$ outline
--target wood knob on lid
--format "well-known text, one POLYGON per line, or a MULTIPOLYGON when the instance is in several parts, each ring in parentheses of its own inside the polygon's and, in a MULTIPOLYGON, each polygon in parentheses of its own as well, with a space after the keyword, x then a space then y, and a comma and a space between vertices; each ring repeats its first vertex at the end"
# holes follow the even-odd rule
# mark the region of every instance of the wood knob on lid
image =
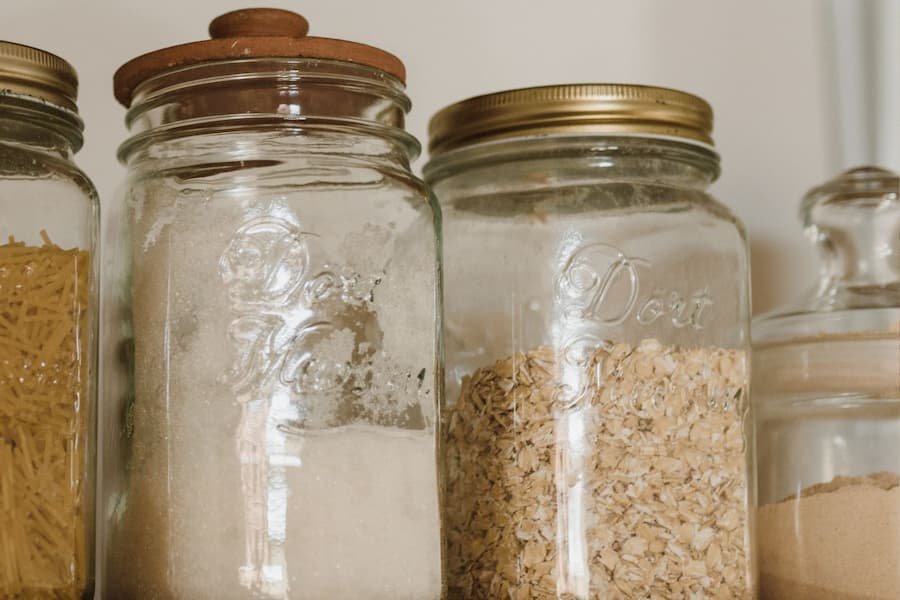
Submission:
POLYGON ((266 8, 252 8, 232 11, 219 16, 212 20, 209 26, 209 32, 212 38, 273 37, 302 38, 309 32, 309 22, 301 15, 287 10, 266 8))

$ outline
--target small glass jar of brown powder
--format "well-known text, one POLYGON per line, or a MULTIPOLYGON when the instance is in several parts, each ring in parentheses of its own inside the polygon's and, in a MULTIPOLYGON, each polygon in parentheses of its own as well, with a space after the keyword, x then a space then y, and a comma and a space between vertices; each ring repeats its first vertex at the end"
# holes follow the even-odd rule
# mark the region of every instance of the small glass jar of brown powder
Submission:
POLYGON ((799 303, 754 321, 753 389, 759 454, 759 501, 758 526, 762 595, 769 600, 886 600, 900 598, 900 187, 897 174, 873 166, 850 170, 808 193, 801 207, 805 228, 821 252, 821 277, 810 294, 799 303))
POLYGON ((711 138, 712 112, 702 99, 674 90, 625 85, 564 85, 511 91, 471 99, 442 110, 431 122, 431 160, 425 171, 443 211, 445 295, 446 400, 442 411, 445 499, 444 518, 449 598, 472 600, 753 598, 755 583, 750 523, 752 502, 751 439, 748 429, 747 366, 749 308, 747 248, 741 223, 706 191, 720 171, 711 138))
POLYGON ((93 597, 96 366, 98 202, 94 187, 72 160, 82 145, 82 125, 76 107, 77 77, 71 65, 55 55, 23 45, 0 41, 0 598, 36 598, 77 599, 93 597))

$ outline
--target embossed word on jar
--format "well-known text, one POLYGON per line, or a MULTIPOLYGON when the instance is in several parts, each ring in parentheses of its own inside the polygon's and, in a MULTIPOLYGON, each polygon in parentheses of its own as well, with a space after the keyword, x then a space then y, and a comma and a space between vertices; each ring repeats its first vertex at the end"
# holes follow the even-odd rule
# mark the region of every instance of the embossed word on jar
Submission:
POLYGON ((594 243, 580 247, 570 255, 557 279, 557 300, 563 307, 564 314, 568 319, 585 320, 608 326, 618 325, 633 317, 642 324, 647 325, 665 317, 669 318, 673 327, 702 329, 705 309, 714 303, 706 287, 688 291, 656 287, 646 296, 641 295, 641 273, 652 270, 651 262, 639 257, 629 256, 614 246, 603 243, 594 243))

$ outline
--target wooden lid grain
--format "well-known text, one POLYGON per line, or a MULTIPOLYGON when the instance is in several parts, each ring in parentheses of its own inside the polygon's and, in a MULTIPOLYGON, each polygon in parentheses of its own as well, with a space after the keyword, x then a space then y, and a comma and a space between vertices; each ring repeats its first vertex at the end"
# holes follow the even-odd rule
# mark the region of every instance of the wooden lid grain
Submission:
POLYGON ((114 93, 117 100, 126 107, 130 106, 134 89, 142 82, 164 71, 194 64, 222 60, 256 58, 310 58, 336 60, 360 64, 381 70, 405 83, 405 67, 401 60, 389 52, 362 43, 322 37, 308 37, 309 22, 299 14, 280 9, 256 8, 233 11, 217 17, 210 23, 209 30, 212 39, 173 46, 148 53, 135 58, 121 66, 114 75, 114 93))

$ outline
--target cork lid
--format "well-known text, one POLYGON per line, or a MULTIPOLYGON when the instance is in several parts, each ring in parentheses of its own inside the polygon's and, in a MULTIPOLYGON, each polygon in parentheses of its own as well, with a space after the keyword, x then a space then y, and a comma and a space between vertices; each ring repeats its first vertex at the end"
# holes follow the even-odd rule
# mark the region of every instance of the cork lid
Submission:
POLYGON ((173 46, 148 53, 133 59, 118 69, 114 76, 114 93, 117 100, 126 107, 130 106, 135 88, 144 81, 164 71, 200 63, 233 59, 264 58, 311 58, 343 61, 360 64, 381 70, 405 83, 405 67, 400 59, 386 51, 361 43, 329 38, 308 36, 309 24, 303 16, 287 10, 264 8, 253 8, 228 12, 216 18, 210 23, 209 32, 212 39, 173 46))

